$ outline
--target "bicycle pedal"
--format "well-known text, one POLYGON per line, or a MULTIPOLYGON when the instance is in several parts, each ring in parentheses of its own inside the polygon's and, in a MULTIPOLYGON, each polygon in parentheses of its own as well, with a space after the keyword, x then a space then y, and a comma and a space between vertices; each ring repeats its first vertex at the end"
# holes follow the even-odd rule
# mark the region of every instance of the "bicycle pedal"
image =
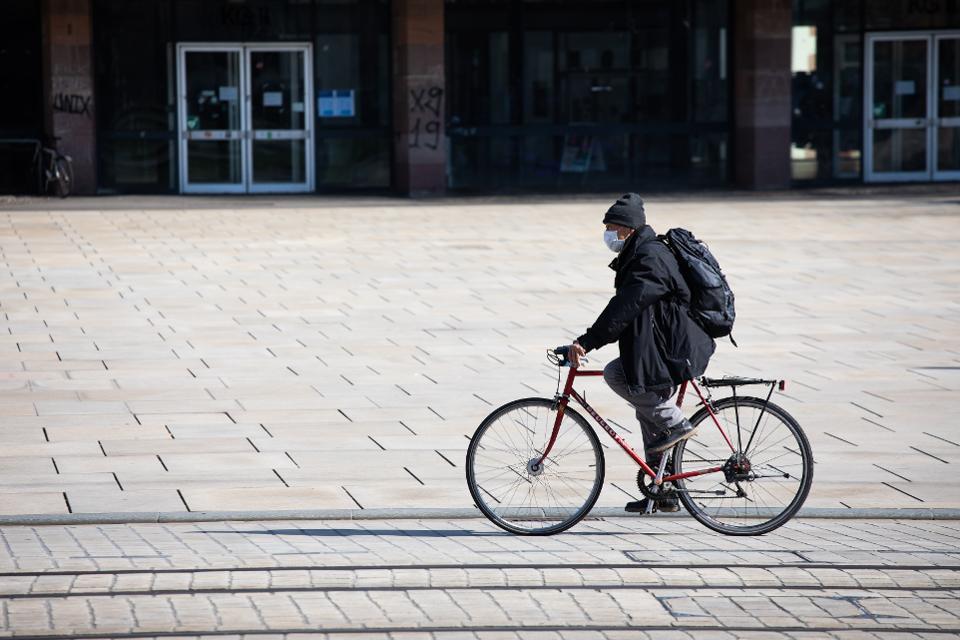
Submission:
POLYGON ((644 499, 627 503, 624 510, 629 513, 637 513, 642 515, 646 515, 656 511, 656 505, 645 498, 644 499))

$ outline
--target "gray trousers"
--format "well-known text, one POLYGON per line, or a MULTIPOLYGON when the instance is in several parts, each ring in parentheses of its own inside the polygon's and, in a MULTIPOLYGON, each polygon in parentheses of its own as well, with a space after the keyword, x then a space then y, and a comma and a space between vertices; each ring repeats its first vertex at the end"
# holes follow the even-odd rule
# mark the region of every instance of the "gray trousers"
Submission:
MULTIPOLYGON (((634 407, 636 416, 640 426, 645 445, 657 436, 681 423, 684 417, 681 411, 671 399, 677 389, 673 388, 661 391, 650 391, 639 394, 632 394, 627 391, 627 384, 620 358, 616 358, 606 365, 603 373, 604 379, 613 391, 634 407)), ((656 454, 653 458, 660 458, 656 454)))

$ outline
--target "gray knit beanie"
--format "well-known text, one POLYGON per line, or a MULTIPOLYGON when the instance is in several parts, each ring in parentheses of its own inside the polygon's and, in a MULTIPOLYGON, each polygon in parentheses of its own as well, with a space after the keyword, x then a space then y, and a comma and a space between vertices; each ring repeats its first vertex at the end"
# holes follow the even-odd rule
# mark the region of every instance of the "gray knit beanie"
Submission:
POLYGON ((617 199, 615 203, 609 208, 604 217, 603 224, 612 223, 617 224, 636 229, 645 226, 646 222, 644 207, 644 203, 641 197, 635 193, 627 193, 617 199))

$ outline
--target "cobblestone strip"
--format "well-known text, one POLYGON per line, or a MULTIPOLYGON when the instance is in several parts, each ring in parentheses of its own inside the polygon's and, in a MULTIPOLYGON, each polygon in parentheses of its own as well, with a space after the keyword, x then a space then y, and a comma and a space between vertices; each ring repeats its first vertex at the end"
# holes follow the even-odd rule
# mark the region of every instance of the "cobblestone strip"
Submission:
POLYGON ((894 594, 865 590, 805 593, 776 590, 700 591, 583 588, 550 590, 484 589, 373 592, 360 590, 319 593, 277 594, 273 593, 95 597, 37 600, 8 600, 4 602, 4 632, 9 635, 136 634, 183 632, 287 632, 332 629, 499 628, 534 627, 698 627, 822 629, 923 629, 960 632, 960 621, 956 610, 957 592, 899 592, 894 594))
POLYGON ((960 522, 888 521, 881 523, 866 521, 797 521, 765 537, 724 539, 690 521, 678 519, 616 520, 583 522, 571 533, 535 540, 504 534, 484 520, 410 521, 147 524, 88 526, 0 527, 0 572, 20 571, 203 568, 234 568, 238 566, 369 566, 422 564, 427 557, 430 564, 449 565, 503 563, 535 565, 579 563, 606 566, 617 564, 701 564, 729 566, 788 564, 960 565, 960 522))
POLYGON ((548 569, 522 567, 478 569, 456 568, 416 568, 355 570, 343 569, 232 571, 79 575, 0 576, 0 598, 18 599, 65 595, 73 596, 201 593, 218 592, 287 592, 354 589, 369 591, 474 588, 569 588, 586 585, 596 588, 617 588, 621 587, 686 589, 702 587, 723 588, 753 588, 780 587, 792 589, 818 589, 867 588, 875 590, 960 589, 960 571, 941 569, 920 570, 778 567, 740 569, 735 567, 650 569, 641 567, 548 569))

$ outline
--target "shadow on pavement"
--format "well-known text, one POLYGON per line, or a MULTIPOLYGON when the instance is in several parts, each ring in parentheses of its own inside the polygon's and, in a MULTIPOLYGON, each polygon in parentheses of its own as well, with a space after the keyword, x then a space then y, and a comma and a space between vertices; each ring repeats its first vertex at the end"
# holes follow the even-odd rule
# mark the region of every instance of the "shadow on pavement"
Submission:
MULTIPOLYGON (((384 537, 425 538, 470 537, 480 538, 485 537, 522 537, 502 531, 475 531, 460 529, 367 529, 335 528, 328 529, 307 528, 301 529, 230 530, 197 530, 189 533, 214 534, 223 534, 293 536, 328 537, 355 537, 359 536, 384 537)), ((666 531, 617 531, 575 530, 563 532, 557 536, 581 536, 670 535, 666 531)))
POLYGON ((217 534, 225 533, 247 535, 298 535, 316 537, 349 537, 360 536, 383 537, 393 536, 406 537, 476 537, 495 536, 499 537, 509 535, 507 532, 473 531, 458 529, 433 530, 427 529, 354 529, 332 528, 330 529, 279 529, 257 530, 200 530, 192 533, 217 534))

